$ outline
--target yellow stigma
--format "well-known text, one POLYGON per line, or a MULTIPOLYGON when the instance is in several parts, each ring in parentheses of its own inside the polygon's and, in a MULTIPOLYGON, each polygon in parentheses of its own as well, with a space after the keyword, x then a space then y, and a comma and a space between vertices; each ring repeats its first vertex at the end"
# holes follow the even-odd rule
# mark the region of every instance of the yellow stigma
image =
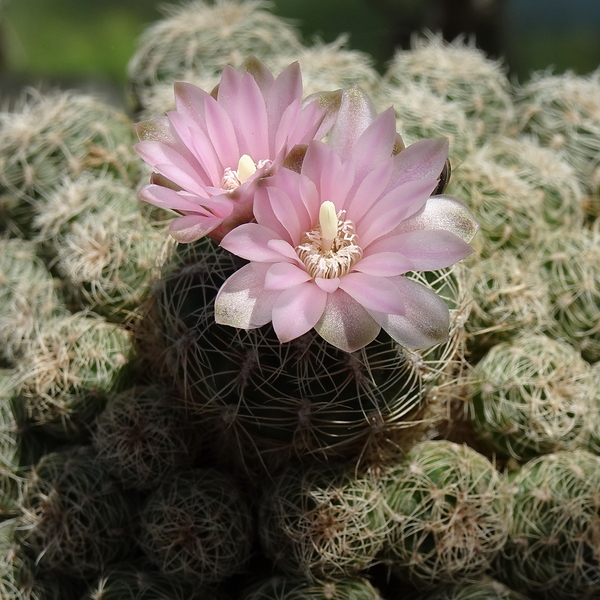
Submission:
POLYGON ((322 237, 321 248, 323 252, 327 252, 331 250, 332 244, 338 233, 338 217, 336 212, 334 203, 330 201, 326 201, 321 204, 319 215, 319 223, 322 237))
POLYGON ((255 174, 257 167, 251 157, 245 154, 240 157, 238 164, 237 177, 241 185, 242 184, 245 183, 251 175, 255 174))

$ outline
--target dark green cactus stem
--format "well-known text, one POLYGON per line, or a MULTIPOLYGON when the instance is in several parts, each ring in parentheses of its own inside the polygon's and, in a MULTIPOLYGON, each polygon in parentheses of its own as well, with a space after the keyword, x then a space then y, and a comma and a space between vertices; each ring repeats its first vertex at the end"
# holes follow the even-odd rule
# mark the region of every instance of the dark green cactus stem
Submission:
POLYGON ((218 583, 244 570, 253 549, 254 537, 254 522, 249 503, 237 482, 229 475, 213 469, 194 469, 180 473, 169 479, 149 497, 141 513, 141 528, 139 543, 145 554, 164 575, 182 579, 194 585, 204 586, 218 583))

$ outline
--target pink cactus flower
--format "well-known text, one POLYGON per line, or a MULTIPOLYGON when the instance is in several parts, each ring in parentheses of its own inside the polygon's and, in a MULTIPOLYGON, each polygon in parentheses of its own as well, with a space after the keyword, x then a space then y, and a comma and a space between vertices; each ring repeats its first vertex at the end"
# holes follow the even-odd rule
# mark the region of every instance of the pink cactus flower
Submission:
POLYGON ((416 349, 438 344, 448 337, 449 311, 444 301, 430 289, 404 276, 409 271, 427 271, 448 267, 474 251, 469 243, 479 226, 462 201, 449 195, 434 195, 449 150, 445 140, 422 140, 393 155, 397 137, 392 109, 376 117, 370 100, 356 88, 346 91, 337 120, 329 136, 329 144, 311 140, 299 173, 283 168, 258 189, 253 208, 256 222, 239 225, 220 241, 223 248, 249 261, 225 281, 215 300, 215 316, 218 323, 246 329, 260 327, 271 322, 280 342, 289 342, 314 328, 327 342, 347 352, 354 352, 374 340, 382 328, 401 345, 416 349))
POLYGON ((152 204, 175 211, 181 215, 172 220, 170 232, 177 241, 187 243, 208 235, 218 241, 229 231, 238 225, 252 220, 254 191, 259 180, 274 173, 292 147, 323 136, 331 122, 317 100, 303 106, 301 73, 298 63, 293 63, 276 78, 256 59, 250 58, 239 71, 231 67, 225 68, 214 96, 188 83, 176 83, 174 89, 176 109, 165 116, 139 123, 137 127, 141 141, 135 146, 136 151, 155 171, 150 184, 141 189, 140 198, 152 204))

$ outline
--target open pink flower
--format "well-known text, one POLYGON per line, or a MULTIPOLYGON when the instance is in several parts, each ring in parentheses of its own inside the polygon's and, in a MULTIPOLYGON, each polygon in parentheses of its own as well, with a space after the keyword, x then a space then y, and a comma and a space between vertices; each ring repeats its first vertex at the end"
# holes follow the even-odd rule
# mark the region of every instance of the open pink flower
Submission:
POLYGON ((325 134, 330 119, 325 119, 326 113, 316 100, 303 107, 301 74, 298 63, 293 63, 276 78, 256 59, 249 59, 240 71, 230 67, 225 68, 215 97, 190 84, 176 82, 174 90, 176 109, 165 116, 139 123, 137 129, 141 142, 135 146, 136 152, 156 170, 151 182, 140 191, 140 198, 152 204, 173 210, 180 214, 171 224, 171 235, 180 242, 190 242, 209 234, 218 242, 229 229, 251 220, 255 185, 261 178, 273 173, 294 145, 306 143, 325 134))
POLYGON ((371 104, 355 89, 346 96, 327 145, 318 141, 310 142, 299 174, 283 168, 258 191, 253 208, 256 222, 239 225, 222 239, 221 246, 250 262, 234 273, 222 286, 215 301, 216 322, 248 330, 271 322, 281 343, 291 341, 313 328, 329 343, 350 353, 373 341, 382 328, 398 343, 411 348, 427 347, 444 341, 448 336, 449 312, 445 303, 433 291, 403 276, 408 272, 434 270, 449 266, 473 252, 469 242, 479 226, 462 201, 447 195, 433 195, 447 156, 446 140, 422 140, 392 156, 396 137, 394 116, 391 109, 375 118, 371 104))

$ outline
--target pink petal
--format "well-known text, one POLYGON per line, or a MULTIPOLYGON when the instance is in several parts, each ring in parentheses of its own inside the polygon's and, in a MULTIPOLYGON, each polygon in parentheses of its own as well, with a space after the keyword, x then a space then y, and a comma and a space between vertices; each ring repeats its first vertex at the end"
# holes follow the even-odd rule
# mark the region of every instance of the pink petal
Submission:
POLYGON ((376 110, 369 96, 357 86, 354 85, 343 91, 341 103, 336 121, 329 133, 329 143, 339 154, 343 161, 349 157, 358 139, 377 116, 376 110))
POLYGON ((344 207, 348 212, 348 217, 352 219, 355 223, 359 222, 372 206, 381 196, 388 183, 392 170, 392 162, 391 157, 386 160, 383 160, 377 165, 362 179, 354 192, 350 194, 344 207))
POLYGON ((294 62, 281 72, 272 85, 266 98, 266 107, 268 118, 268 128, 270 136, 270 148, 271 156, 274 156, 286 140, 281 138, 283 133, 279 126, 284 114, 287 112, 288 127, 285 139, 297 121, 301 105, 302 91, 302 78, 299 64, 294 62), (293 109, 289 110, 292 105, 293 109))
POLYGON ((380 332, 380 327, 369 314, 364 307, 339 288, 335 293, 328 294, 325 309, 322 316, 314 327, 318 334, 330 344, 346 352, 354 352, 365 346, 374 340, 380 332))
POLYGON ((222 106, 210 96, 207 96, 205 101, 206 125, 208 136, 213 146, 223 168, 229 167, 237 170, 239 158, 242 154, 239 149, 235 131, 233 125, 229 116, 222 106))
POLYGON ((296 195, 293 200, 283 191, 275 187, 268 187, 269 198, 273 213, 278 222, 282 225, 285 230, 286 235, 281 237, 295 245, 299 242, 302 232, 301 223, 305 223, 307 214, 302 203, 296 195), (299 211, 305 215, 298 215, 299 211))
POLYGON ((205 130, 205 99, 209 94, 203 90, 191 84, 183 82, 176 82, 174 85, 174 93, 176 109, 178 113, 180 113, 196 123, 199 129, 205 130))
POLYGON ((396 124, 394 110, 390 108, 378 116, 366 129, 360 136, 356 142, 352 151, 352 156, 356 158, 357 164, 357 176, 360 180, 368 173, 373 170, 374 166, 381 161, 391 157, 396 138, 396 124))
POLYGON ((249 73, 255 80, 265 98, 274 83, 274 77, 264 64, 256 58, 257 57, 252 55, 246 58, 238 70, 241 72, 249 73))
POLYGON ((343 94, 342 90, 336 90, 334 91, 313 93, 303 100, 303 108, 315 103, 320 109, 324 111, 324 116, 313 139, 319 140, 323 138, 335 123, 341 104, 343 94))
POLYGON ((176 218, 170 223, 169 230, 172 237, 180 243, 189 243, 197 240, 207 235, 219 226, 223 222, 224 218, 211 215, 206 216, 194 214, 195 215, 188 215, 176 218))
POLYGON ((317 277, 314 280, 317 285, 324 291, 328 293, 333 293, 339 288, 340 278, 332 278, 328 279, 317 277))
POLYGON ((283 290, 300 284, 310 280, 311 276, 307 272, 296 265, 285 262, 272 264, 267 272, 265 282, 265 289, 272 290, 283 290))
POLYGON ((447 267, 466 257, 473 252, 473 248, 463 240, 451 232, 442 230, 421 230, 419 231, 408 232, 386 239, 393 240, 396 251, 408 258, 414 265, 414 270, 425 271, 440 269, 447 267))
POLYGON ((361 247, 365 248, 373 241, 383 236, 398 226, 400 222, 421 208, 437 185, 437 181, 425 180, 416 180, 398 186, 379 199, 361 221, 356 223, 361 247))
POLYGON ((380 277, 358 272, 352 272, 340 278, 339 287, 368 310, 374 310, 387 313, 402 314, 404 310, 402 297, 396 286, 387 277, 380 277))
POLYGON ((268 242, 274 239, 278 239, 278 234, 263 226, 256 223, 245 223, 236 227, 231 231, 222 239, 220 244, 223 248, 236 255, 248 260, 264 263, 269 263, 278 262, 283 259, 282 255, 268 246, 268 242))
POLYGON ((364 257, 353 267, 353 270, 375 276, 387 277, 401 275, 416 268, 413 262, 408 258, 397 252, 379 252, 364 257))
POLYGON ((290 341, 302 335, 313 328, 322 315, 327 301, 328 294, 319 288, 314 282, 310 281, 282 291, 277 298, 273 306, 272 315, 273 326, 278 338, 282 343, 290 341))
MULTIPOLYGON (((195 213, 208 214, 208 211, 202 205, 206 199, 192 196, 187 198, 176 191, 163 186, 150 184, 143 187, 138 194, 141 199, 156 206, 177 211, 184 213, 195 213)), ((229 204, 224 203, 224 208, 229 204)))
POLYGON ((427 229, 442 229, 453 233, 468 243, 472 240, 479 228, 479 224, 467 206, 459 199, 450 195, 437 195, 429 198, 421 209, 409 218, 401 222, 397 229, 392 233, 397 234, 412 231, 421 231, 427 229))
POLYGON ((390 181, 390 187, 395 187, 403 183, 417 179, 430 180, 439 179, 447 158, 448 150, 448 139, 426 139, 417 141, 404 149, 393 158, 394 164, 394 172, 390 181))
POLYGON ((278 252, 281 256, 287 258, 289 262, 294 262, 300 265, 303 264, 299 258, 293 246, 284 240, 280 239, 273 239, 268 242, 267 246, 274 251, 278 252))
POLYGON ((448 337, 449 323, 449 309, 442 299, 428 288, 405 277, 401 276, 392 280, 403 297, 405 310, 402 315, 379 312, 369 310, 370 314, 395 341, 408 348, 417 349, 429 347, 446 341, 448 337))
POLYGON ((270 266, 269 264, 251 263, 242 267, 227 279, 219 291, 215 300, 215 319, 217 323, 245 329, 251 329, 263 326, 271 320, 273 305, 281 292, 265 290, 264 285, 266 273, 270 266))

